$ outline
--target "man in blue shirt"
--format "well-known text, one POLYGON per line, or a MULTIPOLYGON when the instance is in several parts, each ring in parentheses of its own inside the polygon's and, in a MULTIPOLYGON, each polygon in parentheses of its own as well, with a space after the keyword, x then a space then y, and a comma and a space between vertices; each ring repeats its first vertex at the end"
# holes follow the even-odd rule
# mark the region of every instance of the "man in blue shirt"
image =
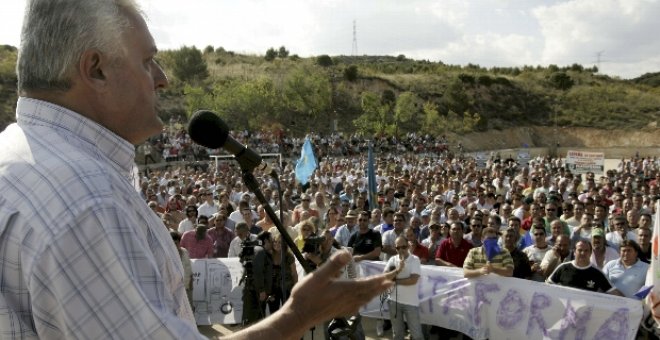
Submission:
POLYGON ((620 246, 620 258, 609 262, 603 267, 603 272, 609 280, 625 297, 634 298, 634 294, 638 292, 641 287, 645 284, 646 276, 649 264, 639 260, 638 255, 640 251, 639 245, 635 242, 631 240, 623 240, 620 246))

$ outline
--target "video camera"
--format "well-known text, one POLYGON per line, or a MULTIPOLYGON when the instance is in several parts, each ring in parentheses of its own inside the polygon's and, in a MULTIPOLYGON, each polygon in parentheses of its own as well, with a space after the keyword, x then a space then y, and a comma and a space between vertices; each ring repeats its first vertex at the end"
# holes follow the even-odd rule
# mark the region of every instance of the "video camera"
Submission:
POLYGON ((244 266, 244 278, 251 278, 252 270, 252 262, 254 259, 255 253, 254 246, 261 246, 261 240, 253 240, 245 239, 241 244, 241 251, 239 254, 240 263, 244 266))

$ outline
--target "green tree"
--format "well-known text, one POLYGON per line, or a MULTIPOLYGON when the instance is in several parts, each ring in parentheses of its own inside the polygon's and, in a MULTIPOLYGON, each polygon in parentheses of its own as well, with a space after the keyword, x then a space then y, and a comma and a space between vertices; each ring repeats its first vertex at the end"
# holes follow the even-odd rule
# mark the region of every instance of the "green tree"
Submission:
POLYGON ((564 72, 556 72, 552 74, 551 75, 549 79, 551 85, 555 88, 560 90, 564 90, 564 91, 569 89, 574 85, 574 81, 569 75, 564 72))
POLYGON ((185 84, 183 89, 184 99, 184 103, 186 110, 186 112, 190 115, 195 112, 202 109, 213 110, 217 109, 214 101, 214 97, 212 92, 207 92, 201 87, 194 87, 189 84, 185 84))
POLYGON ((286 46, 281 46, 278 51, 278 58, 280 58, 284 59, 288 57, 289 53, 289 51, 284 47, 286 46))
POLYGON ((354 125, 359 132, 366 136, 383 135, 387 134, 391 129, 388 118, 388 114, 390 110, 390 105, 382 103, 379 97, 376 93, 369 91, 362 92, 361 101, 361 106, 363 114, 353 121, 354 125))
POLYGON ((310 66, 300 66, 288 72, 284 81, 284 86, 283 90, 284 100, 287 110, 296 114, 297 119, 316 121, 320 118, 324 118, 323 114, 330 111, 332 92, 331 84, 327 76, 319 68, 310 66))
POLYGON ((406 123, 410 122, 415 116, 418 110, 417 107, 417 103, 420 99, 414 93, 410 92, 403 92, 397 97, 394 112, 394 123, 395 135, 398 135, 399 131, 399 126, 406 123))
POLYGON ((464 112, 468 110, 469 100, 467 95, 463 87, 462 80, 456 79, 448 86, 443 95, 442 99, 443 101, 449 109, 455 112, 464 112))
POLYGON ((333 61, 331 57, 327 55, 321 55, 316 58, 317 65, 324 67, 328 67, 333 65, 333 61))
POLYGON ((173 51, 171 55, 172 59, 172 71, 175 77, 184 82, 190 82, 194 83, 203 81, 210 75, 205 60, 203 59, 201 51, 194 46, 190 47, 185 46, 180 49, 173 51))
POLYGON ((427 101, 423 106, 424 120, 422 126, 422 132, 430 134, 438 134, 445 131, 446 119, 439 114, 437 104, 427 101))
POLYGON ((267 61, 273 61, 277 56, 277 52, 274 48, 270 47, 266 52, 264 59, 267 61))
POLYGON ((281 116, 281 112, 282 108, 280 96, 273 83, 272 79, 265 77, 258 77, 258 78, 246 81, 236 79, 229 81, 217 83, 213 91, 215 95, 214 108, 228 123, 231 127, 258 129, 264 125, 270 124, 278 120, 281 116))
POLYGON ((0 45, 0 78, 5 79, 16 79, 16 73, 17 53, 18 53, 16 48, 12 46, 8 45, 0 45))
POLYGON ((204 54, 206 54, 213 53, 214 51, 214 47, 212 45, 208 45, 204 50, 204 54))

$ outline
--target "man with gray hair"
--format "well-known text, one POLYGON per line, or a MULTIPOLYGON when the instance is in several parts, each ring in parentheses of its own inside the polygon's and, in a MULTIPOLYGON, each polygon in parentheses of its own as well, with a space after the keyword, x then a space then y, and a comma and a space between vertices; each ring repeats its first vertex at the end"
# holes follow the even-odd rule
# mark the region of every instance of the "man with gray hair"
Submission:
MULTIPOLYGON (((17 123, 9 125, 0 135, 0 287, 0 337, 26 339, 203 339, 197 329, 184 287, 184 273, 178 252, 167 230, 136 191, 138 181, 135 163, 135 147, 164 129, 156 111, 157 93, 169 84, 155 57, 157 49, 141 13, 133 0, 30 0, 27 5, 17 66, 19 100, 16 109, 17 123)), ((350 253, 343 251, 294 288, 289 303, 265 321, 233 335, 237 338, 300 338, 310 326, 337 315, 344 315, 354 311, 388 288, 391 275, 380 275, 358 281, 335 281, 336 274, 350 259, 350 253)))

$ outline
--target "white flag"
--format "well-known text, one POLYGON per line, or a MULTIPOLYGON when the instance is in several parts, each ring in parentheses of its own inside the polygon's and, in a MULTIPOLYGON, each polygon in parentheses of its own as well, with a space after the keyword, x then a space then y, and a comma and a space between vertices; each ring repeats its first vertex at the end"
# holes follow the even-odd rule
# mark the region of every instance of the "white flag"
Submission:
POLYGON ((656 205, 655 222, 653 227, 651 263, 646 279, 646 285, 653 285, 652 292, 648 295, 647 302, 648 306, 656 323, 660 325, 660 261, 659 257, 660 227, 660 199, 656 205))

